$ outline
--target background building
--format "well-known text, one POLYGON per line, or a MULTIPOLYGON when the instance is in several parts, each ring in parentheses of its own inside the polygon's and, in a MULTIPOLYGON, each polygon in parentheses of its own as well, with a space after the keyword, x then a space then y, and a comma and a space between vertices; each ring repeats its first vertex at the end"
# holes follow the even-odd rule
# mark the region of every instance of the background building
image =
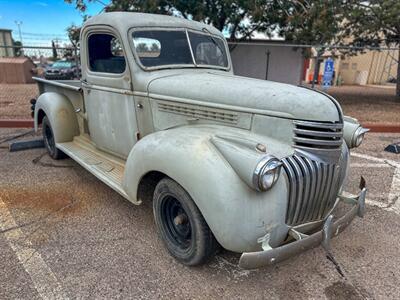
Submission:
MULTIPOLYGON (((384 85, 390 83, 394 83, 397 76, 397 60, 399 56, 399 50, 393 50, 386 50, 382 51, 374 50, 373 51, 367 50, 363 52, 352 55, 345 56, 341 55, 339 51, 326 51, 320 58, 320 64, 318 81, 321 82, 324 70, 326 59, 331 58, 334 60, 335 77, 333 84, 336 85, 365 85, 369 84, 376 85, 384 85)), ((312 48, 312 57, 306 61, 306 68, 304 80, 309 83, 312 81, 316 57, 316 50, 312 48)))
POLYGON ((11 48, 3 48, 6 46, 13 46, 12 35, 12 30, 6 29, 0 29, 0 57, 10 57, 14 56, 14 50, 11 48))
POLYGON ((237 75, 261 79, 266 79, 274 81, 297 85, 301 83, 303 77, 304 57, 303 53, 304 49, 295 48, 287 45, 284 41, 280 41, 253 39, 254 40, 236 41, 227 41, 230 47, 234 73, 237 75))

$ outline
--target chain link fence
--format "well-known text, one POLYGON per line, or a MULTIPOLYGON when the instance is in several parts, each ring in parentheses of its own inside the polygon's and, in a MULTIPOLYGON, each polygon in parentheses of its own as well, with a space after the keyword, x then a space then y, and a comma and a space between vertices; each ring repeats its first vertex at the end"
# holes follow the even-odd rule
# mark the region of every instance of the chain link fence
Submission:
POLYGON ((334 68, 334 75, 330 85, 334 86, 351 85, 376 85, 390 87, 394 87, 396 83, 399 60, 399 50, 395 48, 385 48, 381 49, 372 49, 374 50, 365 49, 356 53, 351 53, 341 52, 340 49, 319 53, 313 49, 310 59, 305 61, 305 77, 304 79, 306 83, 312 84, 314 79, 314 84, 322 84, 325 67, 328 60, 333 60, 334 68), (315 76, 316 72, 319 75, 315 76))
MULTIPOLYGON (((46 75, 46 70, 50 70, 55 62, 61 61, 70 63, 73 68, 73 75, 68 78, 53 78, 56 79, 77 79, 80 75, 80 56, 79 48, 71 46, 63 47, 53 46, 0 46, 0 69, 3 57, 3 62, 8 61, 9 64, 25 58, 29 60, 32 64, 32 76, 45 77, 46 75)), ((67 64, 63 65, 67 67, 67 64)))

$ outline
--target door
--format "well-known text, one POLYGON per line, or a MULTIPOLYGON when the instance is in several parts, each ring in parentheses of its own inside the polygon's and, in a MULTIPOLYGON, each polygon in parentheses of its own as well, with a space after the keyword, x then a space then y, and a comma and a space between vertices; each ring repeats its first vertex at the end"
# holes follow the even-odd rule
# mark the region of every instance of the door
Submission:
POLYGON ((85 99, 85 107, 87 115, 89 132, 91 139, 99 149, 106 151, 123 158, 127 157, 136 140, 137 125, 134 101, 131 85, 130 72, 127 64, 122 45, 116 33, 97 29, 95 32, 87 32, 85 40, 86 44, 83 63, 85 63, 83 77, 83 84, 85 99))

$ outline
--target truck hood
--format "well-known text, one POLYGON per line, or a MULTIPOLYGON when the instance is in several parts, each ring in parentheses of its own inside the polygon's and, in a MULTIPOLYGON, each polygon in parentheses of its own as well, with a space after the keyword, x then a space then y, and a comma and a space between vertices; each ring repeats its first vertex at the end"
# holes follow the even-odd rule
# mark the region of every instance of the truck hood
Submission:
POLYGON ((211 72, 189 73, 171 75, 154 79, 148 84, 148 90, 150 97, 175 101, 195 100, 197 102, 204 102, 204 105, 215 104, 220 104, 233 110, 240 111, 245 111, 254 110, 254 113, 259 113, 286 118, 317 121, 326 121, 335 122, 340 120, 340 114, 339 109, 331 99, 320 93, 308 89, 286 84, 232 75, 223 73, 211 72))

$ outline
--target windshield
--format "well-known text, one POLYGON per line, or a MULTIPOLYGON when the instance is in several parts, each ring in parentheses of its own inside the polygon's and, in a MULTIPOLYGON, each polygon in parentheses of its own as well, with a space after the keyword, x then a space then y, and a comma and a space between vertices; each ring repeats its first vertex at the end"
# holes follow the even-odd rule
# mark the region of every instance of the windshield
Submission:
POLYGON ((64 61, 59 61, 55 62, 52 66, 54 68, 70 68, 74 65, 70 62, 64 61))
POLYGON ((188 32, 188 36, 185 30, 146 30, 144 31, 134 31, 132 35, 134 47, 142 65, 145 67, 151 67, 175 65, 188 65, 207 66, 223 68, 228 68, 228 61, 225 47, 223 39, 207 34, 188 32))

